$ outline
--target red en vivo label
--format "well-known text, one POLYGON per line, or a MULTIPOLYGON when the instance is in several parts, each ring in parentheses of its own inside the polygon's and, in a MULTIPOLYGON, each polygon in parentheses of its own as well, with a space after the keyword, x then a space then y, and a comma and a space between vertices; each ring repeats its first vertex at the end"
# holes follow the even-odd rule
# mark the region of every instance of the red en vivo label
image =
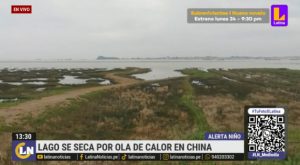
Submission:
POLYGON ((31 14, 32 12, 32 6, 30 5, 12 5, 11 8, 11 13, 14 14, 31 14))

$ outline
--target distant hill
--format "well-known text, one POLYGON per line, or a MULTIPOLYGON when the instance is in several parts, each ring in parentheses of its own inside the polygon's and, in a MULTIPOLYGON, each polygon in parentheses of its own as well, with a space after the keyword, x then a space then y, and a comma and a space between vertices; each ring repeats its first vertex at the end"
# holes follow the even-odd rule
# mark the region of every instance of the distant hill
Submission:
POLYGON ((99 56, 98 55, 97 60, 105 60, 116 59, 120 59, 116 57, 109 57, 99 56))

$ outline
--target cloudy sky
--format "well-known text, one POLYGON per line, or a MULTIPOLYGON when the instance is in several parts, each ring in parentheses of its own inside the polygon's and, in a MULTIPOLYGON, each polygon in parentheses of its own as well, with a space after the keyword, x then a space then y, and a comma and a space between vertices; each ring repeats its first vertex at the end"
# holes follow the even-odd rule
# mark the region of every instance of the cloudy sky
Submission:
POLYGON ((283 1, 289 5, 289 26, 285 28, 275 28, 267 24, 187 24, 186 12, 187 8, 269 8, 273 4, 284 2, 277 0, 272 1, 260 0, 245 1, 241 0, 160 0, 21 0, 0 1, 0 60, 57 59, 69 58, 76 59, 94 59, 99 55, 121 57, 148 57, 171 56, 230 56, 234 55, 241 56, 300 56, 300 0, 283 1), (14 4, 31 4, 34 12, 30 15, 10 15, 10 6, 14 4))

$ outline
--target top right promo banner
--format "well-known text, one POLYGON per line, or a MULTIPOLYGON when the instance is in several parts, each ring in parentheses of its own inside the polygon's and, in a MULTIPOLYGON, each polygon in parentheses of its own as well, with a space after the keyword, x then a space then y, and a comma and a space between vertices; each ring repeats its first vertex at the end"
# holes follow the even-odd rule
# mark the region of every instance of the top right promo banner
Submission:
POLYGON ((276 26, 283 27, 288 26, 288 5, 272 5, 270 9, 266 8, 189 8, 187 11, 187 23, 223 23, 228 24, 233 23, 262 24, 271 22, 271 26, 276 26))

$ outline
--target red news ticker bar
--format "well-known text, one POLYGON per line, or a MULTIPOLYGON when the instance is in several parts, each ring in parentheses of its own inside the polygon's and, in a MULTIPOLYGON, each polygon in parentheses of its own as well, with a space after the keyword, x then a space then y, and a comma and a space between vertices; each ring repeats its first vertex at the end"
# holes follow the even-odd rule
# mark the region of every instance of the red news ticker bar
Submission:
POLYGON ((14 14, 31 14, 32 12, 32 6, 30 5, 12 5, 11 8, 11 13, 14 14))

